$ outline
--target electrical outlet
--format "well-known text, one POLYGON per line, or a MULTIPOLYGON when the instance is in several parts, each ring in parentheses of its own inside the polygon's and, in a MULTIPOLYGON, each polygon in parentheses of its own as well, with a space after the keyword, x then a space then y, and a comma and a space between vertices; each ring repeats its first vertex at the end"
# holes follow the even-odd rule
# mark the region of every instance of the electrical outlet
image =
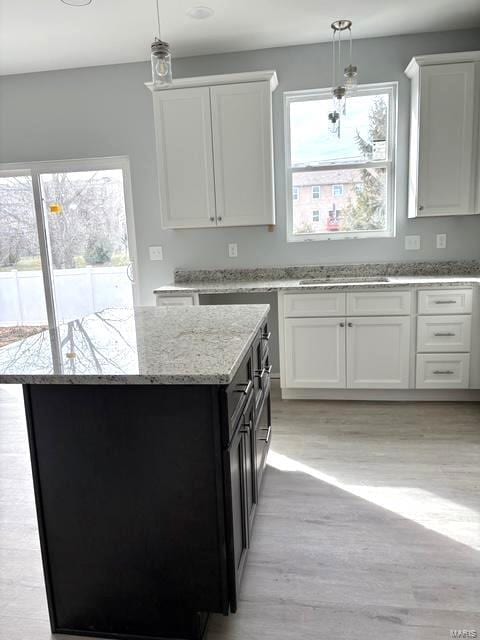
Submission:
POLYGON ((163 260, 163 250, 162 246, 150 246, 149 249, 149 254, 150 260, 155 261, 159 261, 163 260))
POLYGON ((408 250, 419 250, 420 248, 420 236, 418 235, 407 235, 409 236, 405 236, 405 249, 408 250))
POLYGON ((439 249, 445 249, 447 244, 447 235, 444 233, 440 234, 436 234, 436 247, 439 249))
POLYGON ((232 243, 228 244, 228 254, 230 258, 234 258, 238 257, 238 247, 236 243, 232 243))

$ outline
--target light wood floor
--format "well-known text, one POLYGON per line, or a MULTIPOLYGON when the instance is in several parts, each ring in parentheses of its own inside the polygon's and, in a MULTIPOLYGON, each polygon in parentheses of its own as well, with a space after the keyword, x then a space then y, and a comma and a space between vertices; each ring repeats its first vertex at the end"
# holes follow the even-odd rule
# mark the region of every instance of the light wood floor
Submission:
MULTIPOLYGON (((275 401, 272 451, 242 589, 242 596, 238 613, 227 618, 213 616, 209 626, 208 640, 320 640, 328 638, 351 640, 437 640, 450 637, 450 629, 476 630, 480 638, 480 404, 412 404, 275 401)), ((26 434, 19 387, 0 387, 0 640, 46 640, 50 638, 38 542, 26 434)))

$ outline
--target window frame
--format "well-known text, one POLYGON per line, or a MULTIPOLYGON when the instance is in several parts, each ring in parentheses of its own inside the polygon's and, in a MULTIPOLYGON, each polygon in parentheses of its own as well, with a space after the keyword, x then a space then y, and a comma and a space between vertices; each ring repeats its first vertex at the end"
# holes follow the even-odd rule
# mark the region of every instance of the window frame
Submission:
POLYGON ((340 197, 344 197, 344 184, 340 184, 337 183, 333 184, 332 185, 332 196, 333 198, 340 197), (335 188, 340 188, 340 193, 338 194, 335 193, 335 188))
POLYGON ((318 210, 312 210, 312 222, 320 222, 320 211, 318 210), (315 220, 314 217, 316 213, 318 216, 318 220, 315 220))
POLYGON ((294 168, 290 166, 291 152, 290 111, 290 105, 295 102, 323 99, 331 99, 331 88, 284 92, 284 123, 285 157, 287 232, 287 242, 302 242, 331 240, 354 239, 391 238, 396 236, 396 163, 397 143, 398 81, 359 85, 355 95, 374 95, 380 93, 387 93, 390 99, 388 122, 388 132, 387 159, 380 161, 372 160, 354 163, 346 163, 332 162, 294 168), (378 231, 373 230, 323 233, 293 234, 293 215, 292 182, 294 173, 319 171, 323 172, 331 170, 373 168, 385 168, 386 174, 386 229, 378 231))
POLYGON ((300 193, 300 187, 292 185, 292 198, 294 201, 298 201, 300 198, 299 199, 300 193), (294 197, 294 194, 296 194, 296 197, 294 197))
POLYGON ((312 185, 311 190, 312 200, 317 200, 321 198, 321 185, 312 185), (318 191, 317 195, 315 195, 315 189, 318 189, 318 191))

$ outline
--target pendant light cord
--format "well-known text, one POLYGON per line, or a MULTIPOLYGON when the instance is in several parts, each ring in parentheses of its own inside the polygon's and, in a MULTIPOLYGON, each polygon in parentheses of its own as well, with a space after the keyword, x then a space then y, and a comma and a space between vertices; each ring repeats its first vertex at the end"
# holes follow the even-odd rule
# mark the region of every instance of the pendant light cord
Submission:
POLYGON ((336 53, 335 48, 335 29, 333 29, 332 34, 332 91, 335 87, 335 70, 336 72, 335 57, 336 53))
POLYGON ((158 39, 161 40, 160 20, 159 5, 159 0, 156 0, 157 21, 158 35, 158 39))

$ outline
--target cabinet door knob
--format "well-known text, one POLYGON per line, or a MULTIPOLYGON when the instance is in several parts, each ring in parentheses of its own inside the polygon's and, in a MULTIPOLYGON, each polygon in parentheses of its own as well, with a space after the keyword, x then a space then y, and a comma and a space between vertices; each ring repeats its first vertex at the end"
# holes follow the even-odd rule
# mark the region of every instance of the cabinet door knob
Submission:
POLYGON ((215 219, 214 217, 210 217, 209 219, 212 223, 213 221, 214 223, 215 219))
POLYGON ((220 216, 218 216, 217 219, 217 221, 221 222, 222 221, 222 217, 220 216))
POLYGON ((424 206, 422 205, 421 204, 418 208, 420 212, 421 211, 424 210, 424 206))
POLYGON ((348 327, 353 327, 353 323, 352 322, 348 322, 348 327))
POLYGON ((339 325, 341 327, 345 327, 345 323, 344 322, 340 322, 339 325))

